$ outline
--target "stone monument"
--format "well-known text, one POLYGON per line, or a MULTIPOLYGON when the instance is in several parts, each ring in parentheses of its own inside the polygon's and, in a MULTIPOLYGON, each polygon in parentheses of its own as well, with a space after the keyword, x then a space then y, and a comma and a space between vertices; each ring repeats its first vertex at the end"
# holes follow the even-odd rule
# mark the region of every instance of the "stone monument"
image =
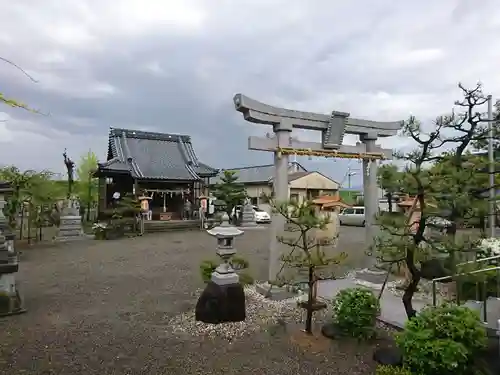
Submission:
POLYGON ((66 149, 63 154, 65 166, 66 166, 68 178, 68 189, 66 199, 61 212, 59 232, 57 240, 62 241, 80 240, 85 238, 82 226, 81 217, 79 213, 79 206, 78 202, 73 195, 73 187, 74 181, 73 177, 74 169, 74 162, 67 156, 66 149))
POLYGON ((14 246, 14 241, 15 235, 10 230, 8 226, 7 221, 3 213, 3 209, 5 204, 5 194, 12 192, 10 185, 4 182, 0 182, 0 316, 12 315, 22 313, 26 311, 22 305, 22 300, 17 287, 15 276, 19 269, 18 256, 14 246))
POLYGON ((242 208, 242 216, 240 228, 241 227, 250 229, 251 228, 257 228, 259 227, 256 222, 254 209, 250 199, 246 197, 244 204, 242 208))
MULTIPOLYGON (((288 155, 302 155, 359 159, 363 161, 363 181, 366 218, 365 235, 367 248, 372 245, 377 234, 375 218, 378 211, 377 160, 384 159, 392 159, 392 150, 380 148, 376 143, 378 138, 396 135, 404 123, 400 122, 380 122, 351 118, 349 113, 334 111, 329 115, 325 114, 293 110, 271 106, 257 101, 241 94, 236 94, 233 99, 235 109, 243 114, 245 120, 254 123, 269 125, 273 128, 274 136, 264 137, 248 137, 248 149, 254 150, 274 152, 275 175, 273 181, 274 199, 280 203, 289 199, 288 178, 288 155), (293 129, 315 130, 322 133, 322 142, 302 142, 292 138, 293 129), (342 145, 344 134, 354 134, 359 136, 361 142, 354 146, 342 145)), ((269 269, 269 280, 274 281, 281 267, 281 251, 276 237, 281 235, 285 225, 284 220, 280 215, 274 214, 272 218, 271 229, 269 269)))
POLYGON ((223 261, 215 270, 212 274, 211 279, 202 293, 197 302, 195 312, 195 320, 206 323, 217 324, 227 322, 237 322, 246 320, 245 297, 243 287, 239 282, 239 277, 230 264, 230 260, 236 252, 233 246, 234 237, 241 236, 244 232, 234 226, 229 224, 229 217, 225 212, 222 218, 222 224, 206 231, 209 234, 217 238, 217 254, 223 261))

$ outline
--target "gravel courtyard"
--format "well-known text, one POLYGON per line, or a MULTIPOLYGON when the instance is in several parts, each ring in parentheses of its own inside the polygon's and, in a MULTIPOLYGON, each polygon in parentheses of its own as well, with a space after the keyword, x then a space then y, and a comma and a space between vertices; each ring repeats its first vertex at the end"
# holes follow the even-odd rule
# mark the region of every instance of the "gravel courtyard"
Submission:
MULTIPOLYGON (((168 321, 194 309, 199 289, 203 287, 198 270, 201 259, 214 258, 214 239, 202 232, 151 234, 144 237, 111 241, 93 241, 28 250, 23 253, 19 276, 20 286, 28 313, 0 320, 0 373, 11 374, 173 374, 295 374, 372 374, 372 346, 348 341, 340 344, 322 339, 306 340, 295 324, 289 324, 279 329, 251 333, 230 343, 222 338, 212 338, 172 333, 168 321)), ((265 279, 267 274, 267 245, 269 238, 267 230, 254 230, 235 240, 239 253, 250 261, 252 275, 258 279, 265 279)), ((342 228, 340 248, 361 259, 360 253, 362 228, 342 228)))

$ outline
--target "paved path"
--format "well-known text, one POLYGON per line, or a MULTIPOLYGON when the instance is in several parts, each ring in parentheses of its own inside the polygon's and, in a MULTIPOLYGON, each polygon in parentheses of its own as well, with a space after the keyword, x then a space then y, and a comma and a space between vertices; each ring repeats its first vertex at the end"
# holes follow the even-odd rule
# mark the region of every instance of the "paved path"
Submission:
MULTIPOLYGON (((402 328, 407 320, 407 317, 400 297, 396 296, 390 292, 385 290, 381 299, 381 314, 380 316, 381 320, 402 328)), ((348 288, 358 287, 361 286, 352 279, 341 279, 339 280, 329 280, 321 281, 318 287, 318 295, 324 298, 331 299, 335 297, 339 291, 348 288)), ((414 299, 413 304, 414 309, 418 311, 422 309, 425 305, 425 303, 414 299)), ((378 290, 376 290, 374 294, 378 295, 378 290)))

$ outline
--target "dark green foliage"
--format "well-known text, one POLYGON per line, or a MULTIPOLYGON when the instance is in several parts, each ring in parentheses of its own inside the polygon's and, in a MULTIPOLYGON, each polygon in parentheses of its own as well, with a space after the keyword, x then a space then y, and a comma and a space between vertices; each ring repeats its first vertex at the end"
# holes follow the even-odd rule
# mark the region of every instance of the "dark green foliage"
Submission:
POLYGON ((333 303, 334 316, 334 320, 338 328, 345 334, 349 336, 361 339, 365 339, 373 337, 375 330, 376 319, 380 312, 380 306, 378 300, 371 291, 364 288, 350 288, 339 291, 333 303))
POLYGON ((475 356, 486 344, 486 332, 480 320, 478 313, 465 307, 450 305, 445 305, 438 307, 429 307, 420 312, 417 316, 407 322, 405 330, 396 337, 397 346, 403 351, 404 364, 415 373, 420 374, 460 375, 468 373, 473 365, 475 356))
POLYGON ((393 212, 393 204, 395 195, 401 191, 401 187, 400 180, 402 177, 403 173, 399 171, 396 165, 391 164, 387 164, 379 167, 377 178, 379 186, 385 191, 385 194, 388 201, 388 206, 389 212, 393 212))
POLYGON ((117 203, 115 207, 104 210, 102 213, 104 219, 108 219, 131 218, 135 217, 137 214, 141 212, 140 203, 138 199, 131 195, 123 195, 117 203))
POLYGON ((240 274, 239 272, 239 280, 242 285, 250 285, 254 284, 254 279, 249 273, 245 272, 241 272, 240 274))
MULTIPOLYGON (((459 85, 464 99, 455 103, 461 109, 445 116, 438 117, 432 126, 424 127, 414 116, 405 122, 402 129, 402 134, 412 139, 417 147, 407 154, 400 153, 396 156, 407 164, 400 181, 400 191, 407 193, 416 198, 418 204, 411 208, 421 212, 410 220, 383 215, 379 217, 380 235, 372 248, 381 262, 393 265, 402 265, 409 271, 405 285, 402 301, 408 318, 412 318, 417 314, 411 302, 422 276, 421 262, 435 258, 449 257, 451 274, 456 272, 455 265, 467 257, 465 253, 474 251, 476 240, 465 241, 457 236, 457 229, 472 217, 484 216, 487 202, 479 193, 487 182, 482 166, 485 162, 467 151, 477 142, 484 141, 487 137, 487 125, 481 112, 487 100, 479 85, 472 89, 467 89, 459 85), (446 221, 446 232, 441 226, 446 221)), ((390 177, 389 185, 394 184, 394 178, 390 177)))
POLYGON ((208 283, 211 279, 211 275, 219 264, 215 261, 211 260, 205 260, 203 261, 202 261, 199 267, 201 276, 204 283, 208 283))
POLYGON ((406 368, 397 366, 391 366, 379 365, 381 366, 377 366, 376 370, 375 375, 412 375, 412 372, 406 368))
POLYGON ((232 257, 230 262, 232 266, 236 271, 248 268, 249 266, 249 262, 245 259, 239 256, 236 255, 232 257))
POLYGON ((213 195, 219 200, 224 201, 226 206, 226 212, 230 215, 233 208, 237 205, 242 203, 246 196, 246 192, 243 184, 237 183, 238 177, 235 171, 225 170, 221 178, 221 182, 217 183, 214 187, 213 195))
POLYGON ((475 275, 468 275, 461 278, 457 282, 457 286, 459 290, 460 299, 464 301, 469 300, 481 300, 485 297, 500 297, 498 285, 498 280, 497 271, 489 271, 475 275))

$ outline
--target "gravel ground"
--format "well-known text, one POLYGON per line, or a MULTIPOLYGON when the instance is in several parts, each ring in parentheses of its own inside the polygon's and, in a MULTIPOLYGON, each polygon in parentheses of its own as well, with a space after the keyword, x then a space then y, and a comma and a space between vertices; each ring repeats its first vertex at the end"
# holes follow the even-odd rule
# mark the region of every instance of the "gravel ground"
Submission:
MULTIPOLYGON (((5 374, 145 374, 278 374, 373 374, 373 364, 371 358, 376 342, 368 344, 352 341, 332 342, 318 335, 313 338, 303 336, 297 323, 302 317, 294 308, 265 304, 250 290, 248 294, 249 321, 232 327, 233 332, 245 331, 230 341, 220 327, 211 333, 191 321, 192 314, 202 283, 198 273, 199 261, 213 256, 215 241, 203 232, 153 234, 144 237, 114 241, 94 241, 29 250, 23 252, 19 282, 28 313, 0 320, 0 373, 5 374)), ((235 241, 239 252, 250 261, 252 274, 259 279, 265 279, 268 237, 266 231, 250 231, 235 241)))

